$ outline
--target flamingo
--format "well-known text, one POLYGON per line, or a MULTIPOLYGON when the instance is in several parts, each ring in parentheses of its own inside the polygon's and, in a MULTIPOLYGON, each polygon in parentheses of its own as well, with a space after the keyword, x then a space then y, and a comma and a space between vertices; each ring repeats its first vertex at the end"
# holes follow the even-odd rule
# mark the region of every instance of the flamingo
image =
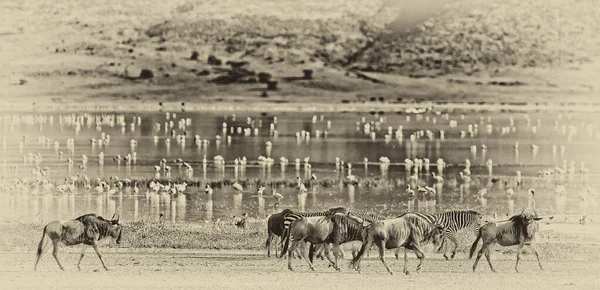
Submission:
POLYGON ((236 194, 241 194, 243 190, 242 184, 241 186, 237 181, 231 186, 236 190, 236 194))
POLYGON ((412 190, 410 185, 407 185, 406 192, 410 197, 414 197, 415 193, 413 189, 412 190))
POLYGON ((444 180, 445 179, 441 176, 435 174, 437 173, 433 172, 432 173, 433 178, 437 181, 435 182, 442 183, 444 180))

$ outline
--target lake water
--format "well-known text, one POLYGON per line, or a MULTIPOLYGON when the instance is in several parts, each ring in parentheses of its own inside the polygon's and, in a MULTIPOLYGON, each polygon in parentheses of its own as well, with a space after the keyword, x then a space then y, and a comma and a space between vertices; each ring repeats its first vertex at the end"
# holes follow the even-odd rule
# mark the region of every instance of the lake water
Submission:
POLYGON ((0 197, 1 218, 45 221, 71 218, 89 211, 110 217, 115 212, 121 213, 121 220, 158 220, 160 214, 169 220, 199 222, 208 220, 227 219, 245 212, 252 218, 261 218, 285 208, 304 211, 316 211, 339 205, 347 206, 356 211, 392 216, 408 210, 431 212, 468 208, 503 215, 522 209, 531 203, 526 190, 534 187, 536 208, 540 215, 597 213, 596 197, 590 195, 583 204, 578 195, 586 185, 597 188, 600 157, 593 151, 598 149, 600 119, 590 114, 453 112, 448 115, 431 111, 420 114, 320 114, 286 113, 270 114, 172 113, 114 114, 108 113, 72 114, 0 115, 2 177, 4 185, 0 197), (14 186, 16 177, 28 182, 37 179, 32 173, 37 159, 40 169, 47 168, 47 180, 62 184, 67 177, 86 174, 92 184, 91 191, 79 186, 76 194, 42 193, 31 195, 31 186, 14 186), (112 175, 137 181, 140 191, 136 197, 128 189, 109 197, 95 192, 96 178, 108 181, 112 175), (428 172, 420 172, 416 181, 409 178, 403 162, 407 159, 427 158, 431 161, 429 171, 438 173, 437 161, 440 157, 447 163, 443 171, 444 183, 437 183, 428 172), (158 177, 162 180, 184 180, 189 184, 184 195, 171 197, 167 194, 145 196, 148 182, 158 177), (406 193, 406 183, 435 186, 437 195, 427 198, 410 198, 406 193), (242 195, 235 195, 232 186, 216 186, 212 197, 203 193, 206 182, 214 184, 220 180, 248 182, 242 195), (298 190, 292 185, 297 175, 306 180, 314 173, 318 177, 305 195, 298 195, 298 190), (335 167, 336 157, 352 166, 351 171, 361 182, 358 187, 346 186, 348 166, 335 167), (459 174, 465 167, 466 158, 471 162, 471 181, 467 187, 459 174), (540 177, 541 170, 558 167, 574 172, 540 177), (163 157, 171 168, 170 176, 154 170, 163 157), (568 190, 566 199, 556 199, 555 184, 564 184, 568 190), (134 152, 138 155, 135 164, 112 160, 118 155, 123 157, 134 152), (110 136, 109 146, 92 145, 91 139, 100 139, 103 133, 110 136), (263 197, 257 196, 255 183, 260 180, 268 184, 263 197), (275 209, 276 199, 271 198, 272 184, 284 197, 275 209), (174 164, 178 157, 192 166, 193 174, 174 164), (212 163, 217 154, 225 160, 224 172, 212 163), (258 164, 259 156, 274 158, 271 166, 258 164), (234 158, 248 159, 246 170, 234 164, 234 158), (390 164, 383 169, 378 162, 381 156, 389 158, 390 164), (194 143, 196 134, 210 142, 206 145, 194 143), (509 187, 516 193, 511 201, 504 196, 509 187), (481 188, 487 188, 486 199, 476 198, 481 188), (310 157, 311 169, 307 171, 304 165, 304 157, 310 157), (280 163, 281 156, 289 160, 284 172, 280 163), (421 131, 426 134, 411 141, 410 135, 421 131), (522 183, 516 184, 516 170, 522 173, 522 183), (303 131, 310 133, 310 138, 296 138, 303 131), (88 159, 85 169, 80 168, 84 154, 88 159), (491 176, 486 163, 491 158, 493 166, 491 176), (67 147, 67 138, 73 138, 73 149, 67 147), (398 126, 402 126, 402 139, 397 139, 398 126), (388 141, 385 136, 391 125, 393 131, 388 141), (103 152, 104 164, 100 166, 98 155, 103 152), (579 172, 583 160, 587 173, 579 172), (370 124, 370 132, 365 131, 365 122, 370 124), (176 136, 185 134, 185 142, 176 136), (301 160, 298 167, 295 163, 296 157, 301 160), (131 140, 138 142, 132 148, 131 140))

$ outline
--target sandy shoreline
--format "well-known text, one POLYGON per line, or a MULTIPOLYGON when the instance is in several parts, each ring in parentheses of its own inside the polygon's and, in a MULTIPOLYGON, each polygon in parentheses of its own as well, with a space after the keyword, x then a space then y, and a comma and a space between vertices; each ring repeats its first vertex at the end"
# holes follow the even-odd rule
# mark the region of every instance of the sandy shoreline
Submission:
POLYGON ((558 111, 585 112, 600 112, 600 103, 580 103, 576 104, 554 103, 538 104, 534 103, 520 104, 473 102, 446 102, 398 103, 351 103, 347 104, 333 103, 294 103, 278 104, 270 102, 249 102, 245 103, 235 102, 201 102, 195 103, 185 102, 184 106, 179 102, 163 102, 161 107, 157 101, 138 101, 120 100, 116 103, 107 100, 105 101, 84 101, 64 102, 42 101, 5 101, 0 108, 0 112, 17 112, 22 113, 41 112, 46 113, 55 112, 157 112, 161 110, 167 111, 206 112, 328 112, 334 113, 339 112, 405 112, 411 108, 450 111, 456 110, 461 111, 558 111))

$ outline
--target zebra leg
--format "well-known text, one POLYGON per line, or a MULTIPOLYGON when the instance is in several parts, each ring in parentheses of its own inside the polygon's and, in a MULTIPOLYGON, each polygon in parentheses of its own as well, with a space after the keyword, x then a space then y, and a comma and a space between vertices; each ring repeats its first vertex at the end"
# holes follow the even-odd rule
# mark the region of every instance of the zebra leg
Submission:
POLYGON ((393 275, 393 273, 390 269, 386 262, 384 257, 385 251, 385 240, 380 240, 376 242, 376 244, 379 249, 379 257, 381 261, 384 265, 388 272, 393 275))
POLYGON ((60 241, 56 240, 52 240, 53 244, 53 250, 52 254, 56 261, 59 267, 63 272, 64 270, 64 269, 60 262, 58 258, 58 253, 59 245, 60 241))
POLYGON ((540 270, 543 270, 543 268, 540 261, 539 254, 536 248, 533 244, 530 244, 529 246, 530 248, 534 253, 537 259, 540 270))
POLYGON ((82 248, 82 249, 79 260, 78 259, 77 267, 79 271, 81 270, 80 265, 82 259, 83 259, 86 248, 87 250, 87 245, 84 245, 82 248))
POLYGON ((517 256, 516 260, 515 269, 518 274, 519 270, 518 272, 518 266, 520 258, 520 256, 524 246, 524 243, 522 242, 518 244, 517 251, 517 256))
POLYGON ((102 265, 107 272, 108 270, 108 269, 105 264, 99 251, 97 247, 96 243, 92 243, 92 246, 100 260, 102 264, 102 265))

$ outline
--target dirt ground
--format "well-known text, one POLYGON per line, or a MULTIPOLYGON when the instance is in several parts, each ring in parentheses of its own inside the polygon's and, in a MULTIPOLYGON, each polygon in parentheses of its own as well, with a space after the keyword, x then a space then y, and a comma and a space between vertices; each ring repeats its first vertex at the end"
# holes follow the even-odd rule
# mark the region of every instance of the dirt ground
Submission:
MULTIPOLYGON (((304 261, 293 259, 295 273, 287 270, 287 260, 266 257, 263 251, 176 250, 136 249, 101 250, 110 272, 103 271, 93 250, 89 249, 82 263, 82 271, 77 271, 76 266, 79 248, 61 249, 61 260, 67 271, 61 272, 49 252, 41 261, 37 272, 33 272, 34 252, 0 252, 0 279, 3 289, 179 289, 187 288, 200 289, 272 289, 277 286, 295 290, 301 287, 318 287, 324 289, 386 289, 391 288, 430 289, 438 288, 442 285, 447 289, 538 289, 592 289, 597 287, 600 263, 589 261, 562 261, 542 256, 544 271, 539 270, 532 255, 523 255, 520 267, 521 273, 514 273, 515 254, 494 253, 492 258, 498 274, 492 273, 485 261, 481 261, 475 274, 471 270, 473 260, 468 260, 464 253, 459 253, 455 260, 447 261, 437 254, 429 253, 421 273, 412 272, 409 276, 402 274, 402 261, 393 259, 391 250, 387 252, 387 260, 394 273, 391 277, 373 252, 362 263, 363 269, 361 274, 348 268, 349 257, 340 263, 343 272, 337 273, 323 261, 317 260, 315 264, 316 272, 311 272, 304 261)), ((417 263, 414 254, 409 254, 409 271, 414 271, 417 263)))

